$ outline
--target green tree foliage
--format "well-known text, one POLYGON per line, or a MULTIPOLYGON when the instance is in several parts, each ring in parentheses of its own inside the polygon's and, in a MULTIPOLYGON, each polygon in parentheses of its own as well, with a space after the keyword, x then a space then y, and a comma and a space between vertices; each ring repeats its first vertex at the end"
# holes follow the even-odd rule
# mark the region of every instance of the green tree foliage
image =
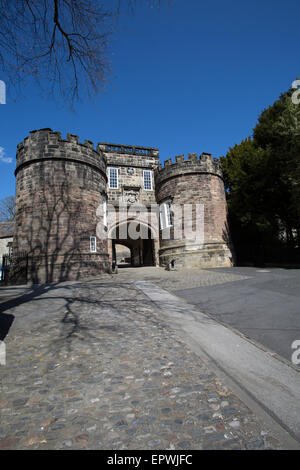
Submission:
POLYGON ((263 231, 269 227, 269 220, 266 213, 267 200, 271 198, 267 189, 269 176, 267 171, 268 161, 268 153, 261 148, 257 148, 251 136, 229 150, 226 157, 221 157, 222 166, 224 175, 225 186, 228 192, 228 205, 230 210, 240 221, 242 226, 263 231))
POLYGON ((300 178, 300 104, 294 104, 291 99, 292 91, 288 91, 280 96, 280 98, 260 115, 253 135, 256 145, 260 146, 264 149, 269 149, 271 156, 269 170, 273 177, 273 182, 277 189, 276 193, 277 213, 286 231, 288 241, 291 243, 298 238, 298 244, 299 242, 300 204, 300 190, 299 186, 300 178), (296 238, 293 234, 297 234, 296 238))
POLYGON ((255 246, 281 242, 289 246, 299 248, 300 242, 300 104, 294 104, 291 98, 293 91, 291 90, 280 96, 278 100, 262 112, 254 129, 253 136, 249 137, 229 150, 225 157, 221 157, 221 161, 227 193, 229 213, 233 234, 233 239, 236 244, 251 244, 255 246))

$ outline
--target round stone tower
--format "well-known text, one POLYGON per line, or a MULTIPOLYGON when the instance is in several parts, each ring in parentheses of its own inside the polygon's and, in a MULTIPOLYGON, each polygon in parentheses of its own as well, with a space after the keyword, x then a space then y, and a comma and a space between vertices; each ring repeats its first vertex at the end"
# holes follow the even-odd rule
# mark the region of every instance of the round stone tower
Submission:
MULTIPOLYGON (((96 227, 104 223, 104 215, 101 210, 106 193, 107 178, 106 173, 106 161, 101 151, 96 151, 92 142, 85 140, 82 145, 75 135, 67 134, 67 140, 62 140, 60 132, 54 132, 50 129, 43 129, 32 132, 17 148, 16 183, 16 206, 13 254, 25 253, 27 262, 25 278, 27 282, 40 283, 77 279, 110 270, 108 259, 107 240, 97 238, 96 227)), ((12 279, 17 275, 12 268, 12 279)))
POLYGON ((155 173, 156 199, 160 207, 160 249, 159 256, 161 265, 196 267, 217 267, 230 266, 234 263, 227 220, 227 209, 225 192, 221 169, 217 160, 212 158, 210 154, 203 153, 199 158, 194 154, 189 154, 187 161, 183 155, 176 156, 174 164, 170 159, 164 162, 164 168, 160 165, 155 173))

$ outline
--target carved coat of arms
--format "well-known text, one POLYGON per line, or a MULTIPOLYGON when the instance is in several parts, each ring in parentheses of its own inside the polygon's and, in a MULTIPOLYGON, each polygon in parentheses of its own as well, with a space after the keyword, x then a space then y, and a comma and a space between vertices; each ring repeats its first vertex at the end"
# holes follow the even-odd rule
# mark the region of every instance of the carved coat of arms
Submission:
POLYGON ((125 191, 124 192, 124 202, 128 203, 129 204, 133 204, 137 202, 138 202, 139 198, 139 191, 133 190, 127 190, 125 191))

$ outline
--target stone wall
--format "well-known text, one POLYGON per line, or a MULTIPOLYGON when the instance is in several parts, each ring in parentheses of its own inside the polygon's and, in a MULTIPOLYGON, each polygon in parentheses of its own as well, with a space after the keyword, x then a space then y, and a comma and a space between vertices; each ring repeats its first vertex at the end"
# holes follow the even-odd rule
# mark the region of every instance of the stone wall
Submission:
MULTIPOLYGON (((159 154, 158 149, 147 147, 128 146, 105 143, 101 143, 97 145, 102 151, 106 158, 107 164, 107 175, 109 179, 109 168, 113 167, 118 169, 118 188, 110 188, 108 183, 107 191, 109 204, 115 207, 115 217, 108 219, 112 221, 108 228, 109 239, 108 243, 110 260, 112 261, 114 256, 114 244, 113 240, 130 248, 132 264, 138 266, 146 264, 155 265, 158 263, 158 240, 143 240, 140 238, 132 240, 128 237, 128 240, 120 240, 118 236, 118 229, 114 228, 122 223, 122 218, 119 213, 119 202, 127 204, 128 213, 127 214, 129 219, 138 219, 142 224, 141 228, 143 233, 148 232, 149 238, 153 238, 153 231, 148 229, 151 225, 152 220, 148 216, 151 205, 156 205, 155 192, 154 170, 158 167, 159 161, 159 154), (143 170, 151 170, 152 190, 144 190, 143 170)), ((129 228, 126 222, 126 230, 129 228)))
POLYGON ((197 154, 189 154, 189 159, 185 160, 183 155, 177 156, 174 164, 170 159, 165 161, 164 168, 160 166, 155 173, 156 191, 156 198, 159 205, 168 199, 172 200, 172 204, 181 212, 184 205, 192 205, 189 217, 185 217, 184 224, 175 212, 174 217, 174 224, 170 229, 160 230, 160 249, 159 256, 161 265, 166 265, 175 258, 177 266, 204 267, 229 266, 233 264, 233 258, 229 231, 227 223, 227 210, 225 192, 221 169, 217 160, 213 161, 210 154, 202 154, 198 160, 197 154), (197 230, 196 222, 199 228, 203 219, 203 238, 193 234, 192 238, 186 239, 184 230, 189 228, 191 233, 197 230), (170 231, 170 239, 164 239, 166 230, 170 231), (196 203, 199 209, 197 213, 196 209, 196 203))
MULTIPOLYGON (((134 265, 151 264, 164 266, 175 259, 178 266, 202 267, 229 266, 234 262, 227 221, 227 208, 222 174, 218 161, 212 159, 210 154, 190 154, 187 161, 182 154, 177 156, 174 164, 169 158, 162 167, 159 163, 159 154, 156 148, 99 143, 95 149, 93 143, 87 140, 81 143, 76 135, 68 134, 64 140, 59 133, 47 128, 32 132, 17 148, 16 185, 16 210, 13 249, 15 253, 26 253, 27 282, 40 283, 87 277, 110 271, 114 256, 114 242, 131 248, 131 256, 134 265), (182 208, 186 204, 193 205, 190 217, 186 218, 184 227, 180 227, 176 219, 169 230, 156 230, 159 212, 157 208, 153 219, 147 218, 152 205, 161 204, 167 199, 171 200, 174 206, 182 208), (115 207, 121 202, 126 203, 140 214, 126 222, 122 222, 122 212, 116 212, 115 224, 104 226, 104 200, 115 207), (149 240, 140 238, 124 239, 116 234, 122 223, 132 224, 132 220, 136 227, 142 228, 149 233, 149 240), (204 238, 185 238, 185 228, 195 229, 199 218, 195 204, 204 208, 203 216, 204 238), (118 168, 119 184, 117 189, 108 188, 108 170, 112 167, 118 168), (143 170, 152 171, 152 190, 144 190, 143 170), (91 253, 90 237, 96 237, 96 251, 91 253)), ((11 271, 12 280, 17 277, 17 272, 11 271)))
POLYGON ((101 143, 97 145, 103 152, 107 161, 107 176, 109 176, 108 172, 110 167, 118 168, 119 178, 119 185, 118 189, 107 189, 108 195, 108 202, 117 206, 119 201, 133 203, 139 203, 148 206, 156 203, 154 187, 154 175, 153 170, 159 165, 159 153, 157 149, 148 147, 125 146, 105 143, 101 143), (143 184, 143 170, 148 170, 152 171, 152 190, 145 190, 143 184))
POLYGON ((94 150, 92 142, 86 141, 82 144, 78 142, 78 137, 70 134, 63 140, 60 134, 49 129, 44 129, 33 132, 18 146, 17 153, 16 182, 16 217, 13 247, 15 251, 28 252, 28 280, 35 283, 52 282, 90 276, 110 269, 107 251, 107 240, 97 239, 96 253, 90 253, 90 236, 96 236, 96 225, 101 222, 101 212, 98 208, 102 206, 102 195, 106 193, 106 161, 101 151, 94 150))

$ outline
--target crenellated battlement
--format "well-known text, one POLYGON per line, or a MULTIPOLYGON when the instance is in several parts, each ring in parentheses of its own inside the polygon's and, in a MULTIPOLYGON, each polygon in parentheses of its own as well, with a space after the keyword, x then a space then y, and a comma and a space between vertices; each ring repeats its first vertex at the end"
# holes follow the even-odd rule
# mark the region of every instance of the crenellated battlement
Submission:
POLYGON ((189 153, 187 160, 183 154, 175 156, 175 162, 170 158, 164 161, 164 165, 160 164, 159 165, 155 172, 155 178, 156 184, 160 184, 164 180, 178 176, 181 176, 185 174, 202 173, 208 173, 216 175, 222 178, 223 177, 221 167, 219 162, 217 158, 213 159, 211 154, 207 153, 203 153, 198 157, 197 153, 189 153))
POLYGON ((218 163, 218 159, 216 158, 213 159, 211 154, 207 153, 203 153, 198 157, 198 153, 189 153, 187 159, 186 159, 184 154, 179 155, 175 156, 175 162, 173 162, 171 158, 168 159, 164 161, 164 165, 160 164, 159 166, 159 170, 160 170, 171 165, 186 163, 191 162, 199 162, 200 164, 205 162, 206 163, 211 162, 212 164, 217 163, 218 163))
POLYGON ((24 139, 21 143, 18 144, 17 149, 19 151, 25 146, 32 145, 36 145, 49 142, 48 143, 53 145, 62 143, 63 142, 78 145, 94 150, 99 153, 101 150, 98 143, 95 149, 95 144, 89 140, 84 140, 84 142, 79 142, 79 136, 71 133, 67 133, 66 138, 67 139, 63 139, 61 132, 55 131, 49 128, 42 129, 30 131, 30 135, 24 139))
POLYGON ((76 161, 80 163, 89 165, 97 168, 106 174, 106 158, 99 146, 95 149, 94 142, 85 139, 83 143, 79 142, 79 136, 73 134, 67 133, 66 138, 62 139, 62 134, 49 128, 31 131, 29 136, 24 139, 17 147, 17 161, 16 174, 19 169, 30 162, 53 159, 54 160, 63 160, 76 161))

